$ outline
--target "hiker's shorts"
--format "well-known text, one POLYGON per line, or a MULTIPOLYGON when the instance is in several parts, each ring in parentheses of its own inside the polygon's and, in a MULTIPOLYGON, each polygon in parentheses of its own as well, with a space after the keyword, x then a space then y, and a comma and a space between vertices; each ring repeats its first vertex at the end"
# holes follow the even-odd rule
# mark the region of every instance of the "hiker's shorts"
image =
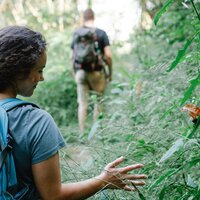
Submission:
POLYGON ((86 72, 84 70, 80 69, 79 71, 78 69, 75 75, 75 79, 77 86, 77 94, 78 98, 77 100, 79 104, 86 102, 87 104, 89 91, 93 91, 100 95, 102 95, 106 87, 107 83, 104 71, 100 71, 86 72))

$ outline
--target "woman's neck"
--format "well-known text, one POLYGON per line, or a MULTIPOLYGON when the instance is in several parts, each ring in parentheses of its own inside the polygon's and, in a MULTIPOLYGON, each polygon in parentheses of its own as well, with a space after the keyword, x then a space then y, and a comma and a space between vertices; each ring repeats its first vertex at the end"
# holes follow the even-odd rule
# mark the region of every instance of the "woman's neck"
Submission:
POLYGON ((16 98, 17 95, 15 93, 12 88, 7 88, 9 89, 4 90, 6 91, 0 92, 0 99, 9 98, 16 98))

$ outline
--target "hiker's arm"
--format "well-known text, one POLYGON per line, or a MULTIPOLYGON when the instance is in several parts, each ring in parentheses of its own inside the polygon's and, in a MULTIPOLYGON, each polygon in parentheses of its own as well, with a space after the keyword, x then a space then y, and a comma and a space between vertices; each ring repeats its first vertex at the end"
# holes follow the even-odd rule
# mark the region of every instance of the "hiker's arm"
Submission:
POLYGON ((106 166, 104 171, 98 176, 81 182, 65 184, 61 184, 60 170, 59 161, 59 155, 57 154, 49 159, 38 164, 33 165, 32 168, 35 183, 38 190, 43 200, 60 200, 64 199, 73 200, 78 200, 85 199, 91 196, 100 190, 106 188, 115 188, 128 190, 135 190, 135 187, 130 187, 125 183, 130 183, 130 181, 134 182, 134 185, 144 185, 144 181, 139 180, 147 177, 145 175, 127 174, 129 172, 135 169, 139 169, 143 166, 140 164, 133 165, 126 167, 118 168, 114 167, 123 162, 123 158, 119 158, 106 166))
POLYGON ((111 51, 110 46, 106 46, 105 48, 104 46, 104 53, 106 60, 106 64, 107 62, 109 72, 108 77, 110 82, 112 79, 112 55, 111 51))

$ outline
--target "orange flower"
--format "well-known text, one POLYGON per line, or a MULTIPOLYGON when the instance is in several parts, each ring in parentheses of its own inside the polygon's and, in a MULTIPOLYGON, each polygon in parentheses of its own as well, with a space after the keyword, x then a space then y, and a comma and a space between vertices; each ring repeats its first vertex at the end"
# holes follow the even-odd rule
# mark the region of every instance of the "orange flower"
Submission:
POLYGON ((181 109, 184 111, 188 112, 189 114, 192 118, 194 123, 198 122, 197 121, 197 119, 200 115, 200 108, 192 104, 187 104, 181 109))

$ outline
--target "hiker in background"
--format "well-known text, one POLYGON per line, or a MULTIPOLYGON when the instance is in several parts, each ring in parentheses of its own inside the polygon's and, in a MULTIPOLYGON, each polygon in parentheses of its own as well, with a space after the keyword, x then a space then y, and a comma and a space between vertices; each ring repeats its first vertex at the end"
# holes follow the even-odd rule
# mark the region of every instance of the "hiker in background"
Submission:
MULTIPOLYGON (((17 174, 18 184, 12 187, 0 192, 0 199, 3 200, 13 199, 11 196, 17 194, 18 198, 14 199, 29 200, 60 200, 64 199, 71 200, 76 200, 85 199, 93 195, 100 190, 109 188, 112 189, 123 189, 129 191, 135 191, 137 186, 141 186, 145 184, 142 180, 147 177, 142 174, 131 174, 132 170, 143 168, 143 164, 136 164, 118 168, 117 166, 125 160, 122 156, 106 166, 100 175, 84 181, 72 183, 61 184, 60 166, 59 157, 59 151, 65 144, 64 140, 58 128, 50 114, 34 105, 30 104, 26 104, 7 111, 9 128, 8 129, 13 139, 12 151, 17 174), (2 197, 4 193, 10 191, 6 198, 2 197), (23 191, 25 196, 21 197, 23 191)), ((33 93, 40 81, 44 81, 43 73, 46 63, 47 58, 46 51, 46 44, 45 40, 41 34, 25 27, 17 26, 11 26, 0 29, 0 103, 16 100, 17 95, 21 95, 29 98, 33 93)), ((0 145, 0 164, 2 160, 2 145, 0 145)), ((0 176, 8 177, 0 168, 0 176)), ((6 183, 1 179, 0 187, 6 183)), ((7 162, 8 171, 10 166, 7 162)), ((0 134, 0 139, 3 137, 0 134)))
POLYGON ((85 127, 85 123, 87 116, 88 103, 89 93, 91 91, 97 95, 97 101, 94 107, 93 119, 94 123, 102 110, 101 104, 103 99, 103 94, 105 90, 107 83, 112 80, 112 57, 109 40, 106 32, 94 26, 94 14, 93 9, 89 8, 84 11, 83 15, 84 25, 76 30, 74 33, 71 47, 73 51, 73 65, 75 77, 75 81, 77 85, 78 107, 78 115, 79 127, 82 134, 85 127))

